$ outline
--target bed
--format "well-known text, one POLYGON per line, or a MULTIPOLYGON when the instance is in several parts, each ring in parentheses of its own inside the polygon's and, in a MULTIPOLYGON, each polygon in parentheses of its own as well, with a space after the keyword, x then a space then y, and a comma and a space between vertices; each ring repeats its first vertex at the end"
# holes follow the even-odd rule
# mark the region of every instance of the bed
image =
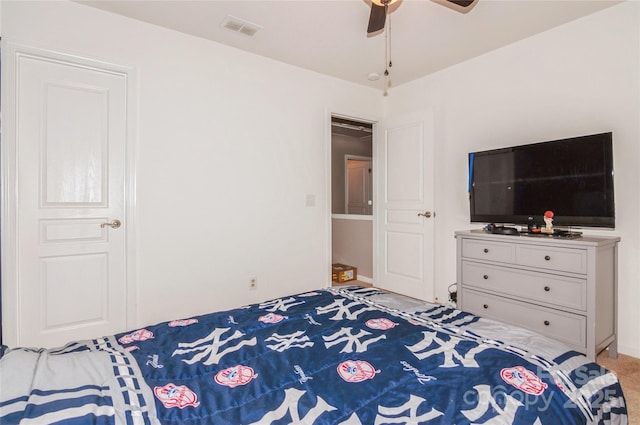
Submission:
POLYGON ((427 304, 379 290, 354 286, 324 289, 276 299, 231 310, 162 323, 111 336, 71 343, 51 350, 2 347, 0 361, 0 424, 244 424, 552 424, 627 424, 625 400, 616 376, 577 353, 541 336, 440 305, 427 304))

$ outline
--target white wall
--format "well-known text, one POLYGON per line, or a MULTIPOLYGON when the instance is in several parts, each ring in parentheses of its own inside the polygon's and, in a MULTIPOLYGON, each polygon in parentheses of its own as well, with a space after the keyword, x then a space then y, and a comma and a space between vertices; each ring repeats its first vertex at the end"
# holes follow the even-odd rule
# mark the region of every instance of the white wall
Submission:
POLYGON ((374 268, 373 259, 373 221, 372 217, 340 215, 332 217, 332 263, 339 263, 357 267, 357 279, 369 283, 373 282, 373 272, 374 268))
POLYGON ((627 2, 589 16, 391 90, 388 99, 389 116, 431 107, 436 111, 436 174, 438 181, 435 207, 437 212, 436 293, 440 300, 447 300, 447 286, 456 281, 454 230, 470 228, 467 186, 467 152, 600 132, 613 131, 616 193, 616 232, 599 231, 606 234, 619 234, 622 238, 619 254, 619 340, 621 352, 640 357, 640 340, 636 332, 640 325, 640 267, 639 189, 640 185, 640 132, 639 125, 640 103, 639 79, 640 75, 640 3, 627 2))
POLYGON ((69 2, 38 2, 2 1, 2 42, 15 41, 106 61, 135 68, 138 76, 137 144, 138 304, 139 325, 237 306, 278 296, 325 286, 330 282, 329 201, 328 175, 330 112, 372 119, 382 115, 384 101, 379 91, 351 84, 196 38, 69 2), (316 207, 305 207, 306 194, 316 195, 316 207), (258 290, 249 291, 249 276, 258 276, 258 290))
POLYGON ((386 99, 378 92, 248 54, 213 43, 69 2, 1 1, 2 41, 17 41, 134 67, 138 75, 138 260, 139 323, 144 324, 223 308, 326 285, 329 272, 328 146, 329 112, 370 119, 382 116, 386 105, 391 115, 431 107, 436 111, 436 187, 446 187, 436 192, 437 229, 436 276, 438 298, 446 300, 448 285, 455 282, 455 230, 469 228, 468 215, 466 155, 470 151, 610 130, 614 131, 618 233, 624 238, 620 246, 620 351, 640 357, 640 342, 635 331, 640 324, 640 289, 639 166, 639 3, 628 2, 536 36, 414 82, 392 89, 386 99), (258 276, 258 291, 248 291, 248 275, 258 276), (306 194, 316 194, 317 207, 305 207, 306 194))

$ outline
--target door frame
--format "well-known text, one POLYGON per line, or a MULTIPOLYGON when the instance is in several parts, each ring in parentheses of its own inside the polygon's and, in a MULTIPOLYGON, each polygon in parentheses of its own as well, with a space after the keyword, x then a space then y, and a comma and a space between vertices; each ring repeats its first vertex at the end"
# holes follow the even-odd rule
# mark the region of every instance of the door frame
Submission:
POLYGON ((0 221, 2 228, 0 235, 0 261, 2 289, 2 332, 4 344, 14 346, 19 344, 18 326, 19 314, 18 266, 17 249, 18 244, 17 225, 19 218, 17 214, 17 163, 16 136, 17 118, 16 114, 17 98, 16 93, 19 57, 29 57, 107 72, 123 77, 126 81, 126 144, 124 169, 125 175, 124 199, 125 205, 125 230, 126 286, 126 324, 129 329, 137 327, 137 215, 136 210, 137 96, 137 74, 134 68, 85 57, 13 42, 8 42, 3 39, 0 51, 2 67, 1 84, 3 90, 1 100, 3 120, 2 125, 2 142, 0 146, 0 171, 1 175, 0 190, 0 221))
MULTIPOLYGON (((372 145, 371 166, 375 174, 377 159, 377 144, 378 122, 383 119, 380 117, 374 117, 367 114, 340 112, 340 108, 326 108, 325 113, 325 128, 327 129, 325 147, 325 170, 327 170, 325 181, 325 199, 327 200, 325 208, 326 226, 327 232, 325 252, 326 252, 326 277, 327 287, 332 287, 332 274, 331 270, 332 256, 332 207, 331 203, 332 195, 332 159, 331 155, 332 145, 332 117, 341 118, 366 123, 372 124, 372 136, 371 141, 372 145)), ((373 221, 372 249, 373 261, 372 280, 375 284, 376 279, 377 259, 377 235, 376 224, 377 217, 375 213, 375 201, 377 194, 377 180, 374 175, 372 182, 372 190, 374 201, 372 216, 364 216, 371 217, 373 221)))

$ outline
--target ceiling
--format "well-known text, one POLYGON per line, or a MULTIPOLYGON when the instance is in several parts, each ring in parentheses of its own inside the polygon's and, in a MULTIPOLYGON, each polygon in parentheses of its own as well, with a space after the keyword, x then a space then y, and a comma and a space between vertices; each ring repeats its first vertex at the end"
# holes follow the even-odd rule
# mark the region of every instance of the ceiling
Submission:
MULTIPOLYGON (((229 1, 207 0, 76 0, 83 4, 221 43, 236 48, 341 79, 384 90, 385 86, 385 34, 366 36, 370 7, 370 0, 339 0, 253 1, 237 0, 229 1), (252 38, 223 28, 222 23, 229 15, 262 27, 252 38), (370 81, 368 75, 374 72, 382 77, 376 81, 370 81)), ((474 8, 466 14, 442 6, 439 0, 400 0, 390 8, 390 19, 391 59, 393 63, 388 82, 390 87, 397 86, 506 45, 621 2, 614 0, 478 0, 474 8)))

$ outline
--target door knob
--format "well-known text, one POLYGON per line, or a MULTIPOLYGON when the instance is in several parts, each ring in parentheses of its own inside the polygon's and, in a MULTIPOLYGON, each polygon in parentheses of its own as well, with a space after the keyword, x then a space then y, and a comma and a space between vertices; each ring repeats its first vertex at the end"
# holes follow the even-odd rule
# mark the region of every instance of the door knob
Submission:
POLYGON ((425 211, 424 213, 418 213, 418 216, 421 216, 426 218, 430 218, 432 215, 433 214, 429 211, 425 211))
POLYGON ((104 228, 108 226, 112 228, 112 229, 116 229, 120 227, 122 223, 119 220, 115 219, 110 222, 100 224, 100 228, 104 228))

